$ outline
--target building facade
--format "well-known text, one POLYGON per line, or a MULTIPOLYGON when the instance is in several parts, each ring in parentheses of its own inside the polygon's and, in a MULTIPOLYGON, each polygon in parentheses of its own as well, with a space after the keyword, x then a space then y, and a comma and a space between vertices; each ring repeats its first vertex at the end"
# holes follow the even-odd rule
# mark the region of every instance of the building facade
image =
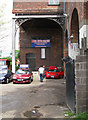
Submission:
MULTIPOLYGON (((88 2, 84 0, 84 3, 83 1, 67 2, 61 2, 57 0, 48 0, 37 1, 25 0, 13 0, 13 11, 12 11, 14 15, 13 20, 13 32, 14 30, 13 37, 13 63, 15 63, 14 58, 15 54, 14 50, 15 48, 14 44, 15 42, 14 35, 16 34, 15 25, 17 23, 20 29, 20 35, 19 39, 20 43, 20 62, 29 64, 32 70, 37 69, 40 65, 44 65, 47 67, 52 66, 50 65, 55 65, 59 67, 63 67, 63 63, 62 58, 68 56, 72 59, 75 60, 75 72, 76 94, 76 111, 77 113, 82 112, 88 112, 88 96, 87 98, 88 92, 88 2)), ((65 63, 64 65, 64 71, 66 70, 65 63)), ((13 64, 13 69, 15 65, 16 64, 13 64)))
POLYGON ((21 19, 22 20, 22 24, 20 26, 20 62, 29 64, 31 69, 37 69, 40 65, 44 65, 47 67, 54 65, 60 67, 64 66, 63 65, 62 59, 63 57, 63 33, 64 23, 63 25, 64 19, 63 12, 64 10, 63 3, 60 3, 56 1, 56 3, 52 3, 48 1, 36 2, 35 2, 28 0, 25 3, 25 0, 14 0, 13 3, 13 14, 18 18, 17 21, 18 23, 21 19))

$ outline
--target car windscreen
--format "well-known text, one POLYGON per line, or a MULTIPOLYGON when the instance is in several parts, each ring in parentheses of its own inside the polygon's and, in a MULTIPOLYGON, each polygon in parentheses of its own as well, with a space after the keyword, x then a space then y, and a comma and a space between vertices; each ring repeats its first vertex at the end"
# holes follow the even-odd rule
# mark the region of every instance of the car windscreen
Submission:
POLYGON ((17 70, 16 74, 29 74, 30 73, 29 70, 24 70, 18 69, 20 70, 17 70))
POLYGON ((52 69, 47 72, 58 72, 58 70, 54 69, 52 69))

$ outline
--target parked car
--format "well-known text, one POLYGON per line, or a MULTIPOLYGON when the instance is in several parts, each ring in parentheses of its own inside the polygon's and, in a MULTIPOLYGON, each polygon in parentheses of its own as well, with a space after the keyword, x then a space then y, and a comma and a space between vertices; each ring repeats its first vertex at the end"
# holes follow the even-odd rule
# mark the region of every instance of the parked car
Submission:
POLYGON ((22 68, 22 64, 20 68, 20 69, 17 70, 13 77, 13 83, 31 83, 33 80, 33 74, 30 70, 30 69, 26 67, 27 68, 23 67, 22 68))
POLYGON ((0 69, 0 83, 7 83, 11 82, 13 78, 13 74, 12 71, 6 68, 2 69, 0 69))
POLYGON ((51 66, 48 68, 49 70, 54 69, 58 70, 59 69, 55 66, 51 66))
POLYGON ((47 72, 46 70, 45 73, 46 78, 62 78, 64 76, 64 72, 59 69, 55 66, 50 66, 47 72))
POLYGON ((58 71, 61 79, 62 78, 64 77, 64 71, 62 67, 58 67, 58 71))

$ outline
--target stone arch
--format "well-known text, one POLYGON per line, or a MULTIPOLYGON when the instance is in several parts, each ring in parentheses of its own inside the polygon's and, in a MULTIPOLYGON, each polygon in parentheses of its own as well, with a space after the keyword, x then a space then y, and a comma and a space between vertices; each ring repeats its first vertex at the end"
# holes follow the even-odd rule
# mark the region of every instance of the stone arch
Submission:
POLYGON ((71 20, 71 24, 70 27, 71 25, 70 30, 70 39, 72 43, 78 43, 79 45, 79 19, 78 12, 76 8, 74 8, 72 14, 71 20))

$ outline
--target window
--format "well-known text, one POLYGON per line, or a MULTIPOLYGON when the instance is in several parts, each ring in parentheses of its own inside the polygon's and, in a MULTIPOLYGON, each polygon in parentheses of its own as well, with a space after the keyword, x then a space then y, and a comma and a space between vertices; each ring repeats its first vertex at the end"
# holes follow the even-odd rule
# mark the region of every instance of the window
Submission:
POLYGON ((49 5, 59 5, 59 0, 49 0, 49 5))
POLYGON ((45 48, 41 48, 41 59, 45 59, 45 48))

